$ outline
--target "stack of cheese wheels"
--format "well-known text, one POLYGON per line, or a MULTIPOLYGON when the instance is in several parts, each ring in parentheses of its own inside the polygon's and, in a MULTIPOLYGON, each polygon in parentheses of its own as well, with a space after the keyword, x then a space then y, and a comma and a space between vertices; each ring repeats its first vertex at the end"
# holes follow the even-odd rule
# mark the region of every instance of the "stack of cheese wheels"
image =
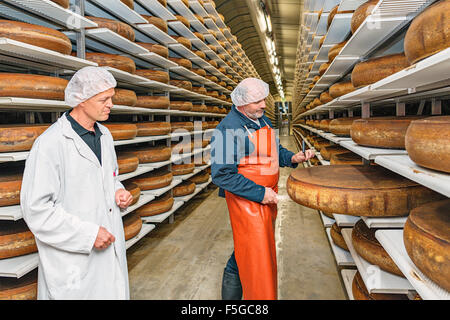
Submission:
POLYGON ((334 119, 330 122, 329 127, 329 131, 333 134, 339 136, 350 136, 351 128, 354 121, 361 118, 353 117, 349 118, 340 118, 334 119))
POLYGON ((167 186, 171 184, 173 177, 172 173, 162 168, 163 169, 158 169, 148 173, 146 173, 132 179, 131 182, 137 184, 141 191, 152 190, 162 188, 167 186))
POLYGON ((331 119, 322 119, 319 123, 319 129, 324 131, 328 131, 329 127, 329 123, 331 122, 331 119))
POLYGON ((126 5, 131 9, 134 9, 134 0, 119 0, 126 5))
POLYGON ((341 233, 341 229, 340 228, 337 224, 338 223, 334 222, 330 230, 330 235, 332 239, 334 244, 335 244, 339 247, 347 251, 349 251, 345 241, 341 233))
POLYGON ((437 116, 419 120, 413 121, 408 128, 405 138, 405 146, 411 160, 423 167, 445 172, 450 173, 450 116, 437 116))
POLYGON ((314 209, 341 214, 372 217, 405 216, 412 209, 426 203, 441 200, 443 196, 423 186, 379 166, 362 166, 341 165, 337 166, 325 166, 314 168, 305 168, 293 170, 287 181, 288 194, 295 202, 314 209))
POLYGON ((176 176, 188 174, 193 172, 195 168, 195 164, 193 163, 185 163, 187 164, 181 163, 183 164, 173 164, 172 167, 172 172, 174 176, 176 176))
POLYGON ((362 165, 362 158, 358 155, 352 152, 344 152, 346 153, 333 154, 330 159, 330 165, 362 165))
POLYGON ((329 145, 331 146, 326 146, 321 149, 320 152, 324 160, 330 161, 332 156, 336 154, 348 153, 348 149, 342 147, 338 145, 329 145))
POLYGON ((169 60, 187 69, 191 70, 192 68, 192 62, 189 60, 184 58, 170 57, 169 56, 169 60))
POLYGON ((151 52, 159 55, 167 59, 169 56, 169 51, 167 47, 162 45, 151 43, 136 42, 136 44, 137 44, 143 47, 151 52))
POLYGON ((171 110, 190 111, 192 110, 193 106, 192 102, 188 101, 171 101, 170 108, 171 110))
POLYGON ((171 192, 166 192, 165 194, 161 196, 157 199, 153 200, 141 207, 136 210, 136 213, 141 217, 145 217, 152 216, 164 213, 169 211, 173 207, 174 201, 173 196, 169 193, 171 192))
POLYGON ((115 105, 119 105, 130 106, 132 107, 136 105, 137 101, 137 97, 135 92, 131 90, 130 90, 115 88, 115 93, 112 99, 113 104, 115 105))
POLYGON ((35 252, 38 250, 36 245, 34 236, 28 228, 24 220, 22 219, 17 221, 3 221, 0 225, 0 259, 2 259, 20 256, 35 252))
POLYGON ((190 181, 196 184, 201 184, 205 183, 209 181, 210 174, 206 171, 204 170, 199 173, 188 179, 190 181))
POLYGON ((171 122, 171 132, 175 132, 177 130, 182 130, 193 131, 194 129, 194 123, 192 122, 171 122))
POLYGON ((117 161, 119 169, 119 174, 123 174, 133 172, 136 170, 139 164, 139 160, 137 156, 131 154, 123 153, 118 153, 117 157, 117 161))
POLYGON ((23 167, 19 166, 7 166, 2 168, 0 172, 0 206, 7 206, 18 205, 20 202, 20 193, 22 181, 23 173, 23 167))
POLYGON ((359 219, 352 230, 352 243, 355 250, 362 258, 371 264, 377 265, 383 270, 388 272, 399 276, 404 277, 403 273, 400 270, 390 256, 384 249, 375 237, 375 233, 377 229, 371 228, 369 229, 365 223, 362 219, 359 219))
POLYGON ((194 193, 195 191, 196 186, 195 183, 187 180, 188 181, 184 181, 175 187, 174 186, 173 192, 173 196, 175 197, 179 197, 188 195, 194 193))
POLYGON ((184 37, 180 36, 172 36, 176 41, 184 46, 190 50, 192 49, 192 45, 190 40, 184 37))
POLYGON ((413 120, 419 119, 422 117, 414 116, 410 116, 406 117, 383 117, 360 119, 353 122, 350 133, 353 141, 360 145, 372 147, 400 149, 405 149, 405 137, 408 127, 413 120))
POLYGON ((336 57, 340 52, 347 42, 348 41, 344 41, 337 44, 330 48, 329 52, 328 53, 328 63, 330 64, 336 57))
POLYGON ((52 100, 64 100, 64 91, 68 83, 67 80, 55 77, 30 74, 8 73, 0 73, 0 96, 7 97, 15 97, 52 100))
POLYGON ((352 83, 352 81, 344 81, 336 83, 331 86, 330 85, 329 92, 330 96, 334 99, 341 96, 356 90, 356 89, 352 83))
POLYGON ((0 152, 13 152, 30 150, 36 138, 44 132, 49 126, 45 124, 30 125, 14 124, 10 124, 8 125, 0 125, 0 152))
POLYGON ((4 37, 39 47, 58 52, 67 55, 71 53, 72 49, 72 45, 70 39, 65 34, 50 28, 22 22, 7 20, 0 20, 0 37, 4 37))
POLYGON ((352 85, 356 88, 366 86, 372 84, 393 74, 396 73, 409 66, 409 63, 404 53, 399 53, 370 59, 366 61, 356 64, 352 72, 351 77, 352 85))
POLYGON ((450 292, 450 236, 449 232, 450 228, 450 199, 427 204, 411 211, 404 226, 403 239, 407 253, 413 262, 423 274, 444 289, 450 292))
POLYGON ((123 184, 126 190, 130 192, 133 198, 133 199, 129 206, 131 206, 137 203, 140 197, 140 193, 141 191, 137 184, 133 183, 129 181, 124 181, 123 184))
POLYGON ((115 54, 111 54, 94 52, 86 52, 86 60, 88 60, 96 63, 100 66, 110 67, 124 71, 129 73, 134 74, 136 70, 136 66, 134 61, 130 58, 123 56, 115 54))
POLYGON ((142 122, 136 123, 137 129, 137 136, 154 136, 165 135, 170 133, 171 127, 170 123, 166 122, 156 122, 150 121, 152 122, 142 122))
POLYGON ((450 0, 444 0, 436 3, 426 9, 413 20, 406 33, 404 40, 404 46, 405 54, 410 64, 413 64, 425 58, 449 47, 450 47, 450 38, 449 34, 450 26, 450 0))
POLYGON ((136 156, 141 164, 148 163, 152 163, 166 161, 170 159, 171 155, 171 148, 167 146, 152 146, 154 147, 146 146, 141 146, 136 148, 136 147, 131 150, 127 149, 126 153, 132 155, 136 156))
POLYGON ((141 76, 150 80, 151 80, 163 83, 168 84, 170 80, 168 72, 158 70, 144 69, 137 69, 135 73, 136 75, 141 76))
POLYGON ((333 99, 329 93, 329 91, 324 91, 326 92, 321 93, 320 98, 319 98, 321 103, 324 104, 325 104, 332 101, 333 99))
POLYGON ((357 8, 354 13, 351 20, 351 32, 354 33, 369 15, 371 15, 379 0, 370 0, 368 1, 357 8))
POLYGON ((132 212, 123 217, 123 225, 124 229, 125 241, 126 241, 138 235, 142 227, 142 220, 140 216, 134 212, 132 212))
MULTIPOLYGON (((96 28, 106 28, 116 33, 133 42, 135 41, 135 34, 132 27, 125 23, 118 21, 110 19, 98 17, 88 16, 86 16, 86 18, 96 23, 97 23, 98 27, 96 28)), ((91 28, 85 28, 88 29, 93 29, 91 28)))
POLYGON ((168 26, 166 21, 160 18, 155 16, 145 15, 141 15, 148 23, 153 25, 155 26, 162 31, 166 33, 168 33, 168 26))
POLYGON ((184 80, 176 80, 172 79, 171 81, 170 79, 170 85, 177 86, 175 87, 181 88, 187 90, 192 90, 192 82, 184 80))
POLYGON ((137 127, 135 124, 127 123, 101 123, 106 127, 107 127, 111 134, 113 138, 113 140, 124 140, 133 139, 136 137, 137 133, 137 127))
POLYGON ((356 272, 352 284, 352 293, 355 300, 408 300, 407 295, 403 294, 396 294, 374 293, 369 293, 367 289, 359 272, 356 272))
POLYGON ((19 278, 1 277, 0 280, 0 300, 37 300, 37 268, 36 268, 30 272, 19 278))
POLYGON ((165 96, 137 96, 137 102, 135 106, 135 107, 153 109, 165 109, 169 108, 170 102, 169 97, 165 96))

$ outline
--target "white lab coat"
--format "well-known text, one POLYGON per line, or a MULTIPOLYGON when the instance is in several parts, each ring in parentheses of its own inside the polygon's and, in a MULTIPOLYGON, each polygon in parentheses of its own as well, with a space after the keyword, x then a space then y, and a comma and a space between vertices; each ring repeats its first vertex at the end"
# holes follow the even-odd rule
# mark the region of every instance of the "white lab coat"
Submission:
POLYGON ((115 201, 115 191, 123 187, 118 178, 118 165, 112 136, 108 129, 100 124, 102 166, 93 152, 74 130, 64 114, 36 140, 27 159, 23 177, 21 193, 21 206, 24 219, 35 237, 39 253, 38 286, 38 299, 129 299, 129 286, 123 225, 120 210, 115 201), (100 225, 115 236, 115 241, 107 249, 98 250, 93 247, 100 225))

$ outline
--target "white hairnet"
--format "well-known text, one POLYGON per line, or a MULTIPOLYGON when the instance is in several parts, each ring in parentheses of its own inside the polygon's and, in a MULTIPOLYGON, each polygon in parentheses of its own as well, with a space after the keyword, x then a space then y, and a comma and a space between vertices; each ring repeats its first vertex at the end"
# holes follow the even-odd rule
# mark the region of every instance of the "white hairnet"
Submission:
POLYGON ((265 99, 269 94, 269 85, 263 81, 259 79, 255 78, 246 78, 237 85, 235 89, 231 93, 231 97, 232 101, 235 106, 241 106, 256 102, 265 99))
POLYGON ((77 71, 70 80, 65 90, 65 103, 71 107, 74 107, 96 95, 109 89, 116 87, 117 83, 112 74, 102 67, 96 67, 88 66, 77 71))

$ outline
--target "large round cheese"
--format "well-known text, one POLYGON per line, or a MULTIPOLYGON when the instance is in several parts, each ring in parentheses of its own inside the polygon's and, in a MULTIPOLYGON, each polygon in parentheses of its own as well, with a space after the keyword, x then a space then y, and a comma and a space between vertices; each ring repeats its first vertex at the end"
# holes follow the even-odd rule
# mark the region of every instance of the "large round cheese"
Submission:
POLYGON ((158 0, 158 1, 162 6, 167 7, 167 0, 158 0))
POLYGON ((194 143, 193 141, 191 142, 185 142, 173 143, 171 146, 171 153, 175 155, 176 154, 183 154, 192 152, 192 151, 194 148, 194 143))
POLYGON ((344 81, 337 83, 330 86, 329 91, 330 96, 335 99, 336 98, 351 92, 355 90, 356 89, 353 85, 351 81, 344 81))
POLYGON ((170 85, 171 85, 187 90, 192 90, 192 83, 191 81, 183 80, 172 80, 174 79, 170 80, 170 85))
POLYGON ((207 182, 208 180, 209 182, 210 175, 207 171, 203 171, 199 173, 188 179, 190 181, 195 183, 196 184, 202 184, 207 182))
POLYGON ((170 123, 166 122, 161 122, 152 121, 148 122, 140 122, 136 123, 137 129, 137 136, 153 136, 166 135, 170 133, 171 128, 170 123))
POLYGON ((168 26, 166 21, 158 17, 154 16, 145 15, 141 15, 148 23, 153 25, 157 27, 159 29, 166 33, 168 33, 168 26))
POLYGON ((403 52, 399 54, 394 54, 375 58, 362 62, 356 64, 352 71, 351 76, 352 85, 356 88, 366 86, 372 84, 393 74, 396 73, 409 66, 409 62, 403 52))
POLYGON ((44 132, 50 125, 44 124, 27 125, 17 124, 6 124, 4 125, 0 125, 0 152, 10 152, 25 151, 30 150, 36 138, 44 132))
POLYGON ((351 22, 351 32, 354 33, 364 21, 372 12, 379 1, 377 0, 370 0, 358 7, 355 11, 352 17, 351 22))
POLYGON ((117 161, 119 169, 119 174, 123 174, 131 172, 134 172, 137 168, 139 164, 139 160, 137 156, 129 154, 123 153, 118 153, 117 156, 117 161))
POLYGON ((207 108, 207 106, 203 104, 199 105, 194 104, 192 110, 190 111, 197 112, 206 112, 207 108))
POLYGON ((188 181, 183 181, 183 182, 175 187, 174 186, 173 192, 173 196, 175 197, 179 197, 188 195, 194 193, 196 186, 194 182, 188 181))
POLYGON ((7 277, 0 277, 0 300, 37 300, 37 268, 19 278, 7 277))
POLYGON ((135 106, 137 102, 137 97, 135 92, 131 90, 130 90, 115 88, 115 93, 112 99, 112 101, 114 105, 135 106))
POLYGON ((379 166, 361 166, 342 165, 338 166, 324 166, 312 168, 304 168, 293 170, 287 181, 287 192, 293 200, 300 204, 314 209, 341 214, 375 217, 382 216, 405 216, 412 209, 426 203, 442 199, 443 196, 423 186, 379 166))
POLYGON ((18 205, 20 202, 20 193, 22 181, 23 171, 22 167, 11 166, 13 167, 5 167, 1 170, 0 175, 0 206, 5 206, 18 205))
POLYGON ((167 47, 162 45, 150 43, 137 42, 135 43, 145 48, 151 52, 152 52, 161 56, 167 59, 169 56, 169 51, 167 47))
POLYGON ((320 65, 319 70, 319 75, 322 76, 326 71, 329 68, 330 64, 331 63, 324 63, 320 65))
POLYGON ((137 96, 137 102, 135 106, 135 107, 153 109, 165 109, 169 108, 170 102, 169 97, 167 96, 137 96))
POLYGON ((320 153, 322 156, 324 160, 330 161, 332 155, 336 154, 347 153, 348 151, 349 150, 338 145, 332 145, 330 146, 326 146, 322 148, 321 147, 320 153))
POLYGON ((206 71, 204 69, 198 68, 193 68, 192 71, 199 75, 203 77, 206 77, 206 71))
POLYGON ((66 9, 68 9, 70 4, 70 1, 68 0, 50 0, 53 2, 57 4, 66 9))
POLYGON ((167 146, 156 146, 152 147, 148 146, 143 146, 139 147, 135 147, 131 150, 126 151, 127 153, 137 157, 140 164, 148 163, 152 163, 166 161, 171 158, 171 148, 167 146))
POLYGON ((206 59, 206 54, 202 51, 198 50, 194 50, 196 51, 193 51, 196 55, 203 59, 206 59))
POLYGON ((405 137, 407 129, 411 122, 411 121, 423 118, 418 116, 409 116, 407 117, 381 117, 360 119, 353 122, 350 133, 353 141, 360 145, 372 147, 386 148, 401 149, 405 149, 405 137))
POLYGON ((193 106, 192 102, 188 101, 171 101, 170 108, 171 110, 190 111, 192 110, 193 106))
POLYGON ((334 222, 330 230, 330 235, 332 239, 334 244, 335 244, 339 247, 347 251, 349 251, 349 250, 343 237, 341 233, 341 229, 340 228, 337 224, 338 223, 334 222))
POLYGON ((319 125, 319 129, 324 131, 328 131, 329 127, 329 123, 331 122, 331 119, 322 119, 321 121, 320 119, 319 125))
POLYGON ((151 80, 168 84, 170 79, 169 76, 168 72, 156 70, 146 69, 139 69, 135 71, 136 75, 138 75, 148 79, 151 80))
POLYGON ((330 48, 330 49, 328 53, 328 63, 331 63, 340 52, 347 42, 348 41, 344 41, 342 42, 337 44, 330 48))
POLYGON ((413 20, 406 33, 404 40, 404 46, 405 54, 410 64, 414 64, 420 60, 425 58, 449 47, 450 47, 450 0, 445 0, 443 1, 439 1, 425 10, 413 20))
MULTIPOLYGON (((115 20, 105 18, 89 16, 86 16, 86 18, 98 24, 98 28, 106 28, 120 35, 133 42, 134 42, 135 38, 135 34, 132 27, 129 25, 125 23, 115 20)), ((93 29, 91 28, 85 28, 88 29, 93 29)))
POLYGON ((192 89, 193 92, 201 94, 206 95, 207 91, 206 88, 202 87, 199 87, 193 86, 192 89))
POLYGON ((190 27, 190 23, 188 19, 180 15, 174 15, 177 21, 179 21, 183 23, 186 27, 187 28, 189 29, 190 27))
POLYGON ((334 119, 330 122, 329 127, 329 131, 335 135, 340 136, 350 136, 351 127, 354 121, 360 118, 355 118, 351 117, 353 118, 340 118, 334 119))
POLYGON ((141 191, 137 184, 128 181, 124 181, 123 184, 126 190, 130 192, 133 198, 133 199, 129 206, 131 206, 137 203, 140 197, 140 195, 141 191))
POLYGON ((352 152, 346 152, 344 153, 340 153, 331 155, 330 161, 330 165, 362 165, 362 158, 358 155, 352 152))
POLYGON ((9 20, 0 20, 0 37, 5 37, 14 40, 29 44, 68 55, 72 50, 72 45, 70 39, 65 34, 53 29, 37 25, 21 22, 9 20))
POLYGON ((324 104, 325 104, 332 101, 333 99, 329 93, 330 92, 326 91, 322 93, 321 92, 320 99, 319 97, 321 103, 324 104))
POLYGON ((192 69, 192 62, 190 60, 183 58, 169 57, 169 60, 181 66, 190 70, 192 69))
POLYGON ((133 139, 136 137, 137 133, 137 128, 135 124, 125 123, 101 123, 106 127, 107 127, 111 134, 113 138, 113 140, 124 140, 133 139))
POLYGON ((136 184, 137 184, 141 191, 152 190, 162 188, 167 186, 171 184, 173 177, 172 173, 167 171, 168 170, 161 169, 155 170, 141 175, 132 179, 131 181, 136 184))
POLYGON ((173 207, 174 201, 173 197, 171 195, 169 191, 162 196, 155 200, 150 201, 150 202, 143 206, 137 209, 136 212, 141 217, 145 217, 152 216, 164 213, 168 211, 173 207))
POLYGON ((424 167, 445 172, 450 173, 450 116, 443 116, 431 117, 421 120, 412 121, 408 129, 405 136, 405 146, 411 160, 424 167))
POLYGON ((130 58, 123 56, 115 54, 111 54, 94 52, 86 52, 86 60, 88 60, 96 63, 100 66, 105 66, 115 68, 127 72, 134 74, 136 70, 136 66, 134 61, 130 58))
POLYGON ((193 131, 194 129, 194 123, 192 122, 171 122, 171 132, 175 132, 176 130, 183 129, 189 131, 193 131))
POLYGON ((355 300, 408 300, 407 295, 403 294, 397 294, 375 293, 369 293, 367 289, 359 272, 356 272, 352 284, 352 293, 355 300))
POLYGON ((134 212, 135 213, 130 213, 126 215, 123 219, 123 225, 124 229, 125 241, 126 241, 138 235, 142 227, 142 220, 139 215, 134 212))
POLYGON ((0 226, 0 259, 15 257, 28 254, 30 253, 37 252, 37 248, 34 236, 28 228, 24 220, 23 219, 16 221, 1 221, 0 226))
POLYGON ((445 290, 450 291, 450 199, 427 204, 411 211, 405 224, 403 235, 404 244, 408 255, 421 272, 445 290))
POLYGON ((0 73, 0 97, 15 97, 39 99, 54 100, 59 100, 63 101, 65 97, 65 93, 64 91, 68 83, 68 81, 64 79, 55 77, 46 76, 31 74, 9 73, 0 73))
POLYGON ((119 0, 131 9, 134 9, 134 0, 119 0))
POLYGON ((378 229, 370 228, 370 230, 362 219, 359 219, 352 230, 352 243, 355 250, 362 258, 371 264, 379 266, 383 270, 395 274, 399 276, 404 277, 403 273, 400 270, 390 256, 384 249, 378 241, 375 236, 375 231, 378 229))
POLYGON ((194 163, 189 163, 185 164, 173 164, 172 167, 172 172, 174 176, 183 175, 191 173, 194 171, 195 165, 194 163))
POLYGON ((324 139, 325 140, 319 140, 314 143, 314 148, 318 151, 320 152, 324 147, 331 146, 331 144, 328 140, 324 139))
POLYGON ((192 49, 192 45, 190 40, 184 37, 180 36, 172 36, 176 41, 184 46, 190 50, 192 49))

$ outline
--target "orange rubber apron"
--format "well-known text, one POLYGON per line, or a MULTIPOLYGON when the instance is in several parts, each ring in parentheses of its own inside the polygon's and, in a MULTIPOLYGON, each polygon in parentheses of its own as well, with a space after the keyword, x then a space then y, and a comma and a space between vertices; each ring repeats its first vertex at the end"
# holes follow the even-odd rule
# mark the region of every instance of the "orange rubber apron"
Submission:
MULTIPOLYGON (((238 266, 239 274, 243 290, 243 300, 277 300, 277 270, 276 251, 274 235, 274 230, 277 213, 277 204, 264 205, 238 196, 225 190, 226 201, 228 206, 233 235, 236 262, 238 266)), ((249 139, 256 149, 248 156, 241 159, 238 165, 238 173, 260 185, 271 188, 278 193, 279 166, 278 153, 274 130, 267 125, 253 133, 249 133, 249 139)))

